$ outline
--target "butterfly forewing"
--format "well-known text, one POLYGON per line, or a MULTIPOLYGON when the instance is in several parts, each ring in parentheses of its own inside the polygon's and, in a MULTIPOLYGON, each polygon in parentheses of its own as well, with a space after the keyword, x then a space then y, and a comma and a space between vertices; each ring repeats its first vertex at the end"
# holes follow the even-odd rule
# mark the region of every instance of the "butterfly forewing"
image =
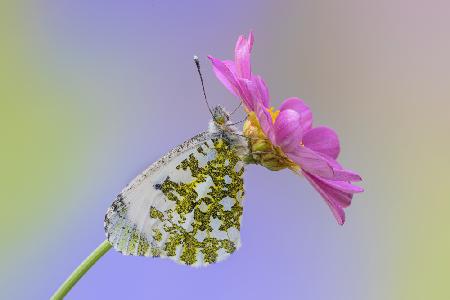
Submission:
POLYGON ((184 264, 198 266, 205 265, 222 260, 235 251, 240 245, 240 223, 243 210, 242 203, 244 194, 243 183, 244 164, 229 141, 218 136, 202 134, 182 144, 146 170, 119 194, 105 216, 105 229, 108 239, 116 250, 128 255, 152 256, 167 257, 184 264))

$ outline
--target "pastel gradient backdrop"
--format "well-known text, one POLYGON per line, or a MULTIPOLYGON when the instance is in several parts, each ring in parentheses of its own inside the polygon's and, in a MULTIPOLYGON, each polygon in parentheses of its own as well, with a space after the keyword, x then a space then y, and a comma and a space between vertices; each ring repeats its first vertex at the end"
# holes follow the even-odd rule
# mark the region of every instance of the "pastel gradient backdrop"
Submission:
POLYGON ((233 109, 237 102, 214 77, 206 58, 207 53, 222 58, 232 57, 236 36, 253 28, 256 38, 253 60, 254 70, 266 79, 275 105, 288 96, 299 96, 307 101, 315 113, 315 123, 331 126, 340 134, 342 145, 341 163, 363 175, 366 192, 355 197, 343 227, 338 226, 321 198, 306 181, 286 171, 272 172, 257 166, 248 167, 246 177, 246 197, 242 233, 243 247, 225 262, 201 269, 191 269, 166 260, 123 256, 113 251, 106 254, 69 293, 68 299, 450 299, 450 160, 450 2, 437 0, 253 1, 2 1, 0 5, 0 202, 0 299, 47 299, 77 265, 104 239, 103 222, 104 213, 116 195, 134 176, 173 147, 206 128, 209 116, 201 96, 201 89, 191 56, 196 53, 202 60, 210 102, 233 109))

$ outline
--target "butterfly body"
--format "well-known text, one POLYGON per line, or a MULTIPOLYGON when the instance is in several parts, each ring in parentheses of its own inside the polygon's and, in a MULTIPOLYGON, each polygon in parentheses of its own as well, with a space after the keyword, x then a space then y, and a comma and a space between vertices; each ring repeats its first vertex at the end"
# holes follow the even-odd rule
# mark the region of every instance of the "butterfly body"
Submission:
POLYGON ((222 260, 235 251, 240 245, 240 223, 243 211, 242 202, 244 194, 243 182, 244 164, 243 159, 248 151, 247 142, 231 124, 227 113, 220 106, 213 109, 214 118, 207 132, 198 135, 178 146, 148 168, 131 182, 117 197, 105 215, 105 231, 108 239, 115 249, 127 255, 166 257, 186 265, 202 266, 222 260))

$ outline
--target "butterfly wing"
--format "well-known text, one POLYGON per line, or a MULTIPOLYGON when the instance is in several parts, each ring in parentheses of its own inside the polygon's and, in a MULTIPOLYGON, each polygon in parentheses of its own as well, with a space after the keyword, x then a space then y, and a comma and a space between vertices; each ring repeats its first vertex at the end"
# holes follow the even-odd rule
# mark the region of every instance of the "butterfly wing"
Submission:
POLYGON ((115 249, 127 255, 167 257, 183 264, 201 266, 223 260, 240 247, 240 223, 243 210, 242 203, 244 194, 243 183, 244 164, 228 141, 220 137, 205 133, 186 142, 173 150, 146 170, 129 184, 117 197, 105 215, 105 229, 107 237, 115 249))

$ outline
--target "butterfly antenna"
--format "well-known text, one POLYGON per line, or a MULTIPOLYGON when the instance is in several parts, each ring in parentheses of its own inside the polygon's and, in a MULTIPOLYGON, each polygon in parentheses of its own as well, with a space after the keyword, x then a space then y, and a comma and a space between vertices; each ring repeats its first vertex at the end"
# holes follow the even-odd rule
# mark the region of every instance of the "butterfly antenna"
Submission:
POLYGON ((230 116, 234 114, 242 105, 242 101, 240 101, 239 105, 234 109, 230 115, 230 116))
POLYGON ((247 118, 246 116, 243 120, 230 124, 231 126, 239 124, 244 122, 248 119, 247 118))
POLYGON ((201 72, 199 59, 195 54, 194 56, 194 61, 196 65, 197 69, 201 82, 203 93, 206 105, 207 105, 208 109, 209 110, 212 117, 214 117, 213 113, 209 104, 207 98, 205 90, 203 77, 201 72))

